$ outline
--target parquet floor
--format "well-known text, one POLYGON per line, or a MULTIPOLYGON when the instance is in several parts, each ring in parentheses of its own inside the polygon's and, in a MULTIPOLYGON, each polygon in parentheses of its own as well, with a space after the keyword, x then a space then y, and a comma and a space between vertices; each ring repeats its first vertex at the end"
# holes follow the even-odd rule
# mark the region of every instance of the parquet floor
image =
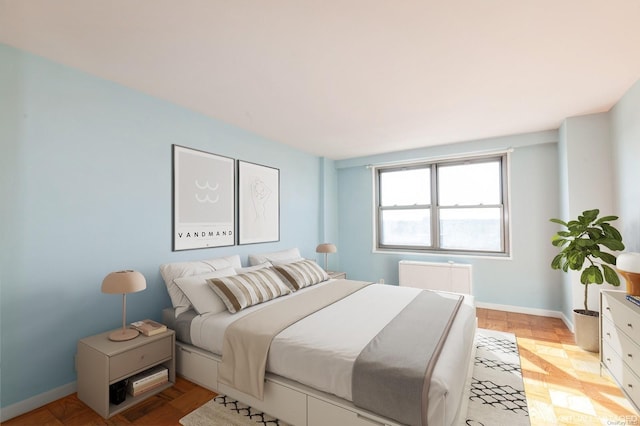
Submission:
POLYGON ((575 345, 573 335, 560 319, 483 309, 477 308, 478 327, 514 333, 517 337, 524 383, 532 426, 553 425, 640 425, 640 418, 612 379, 604 372, 600 375, 598 354, 585 351, 575 345))
POLYGON ((70 426, 81 425, 122 425, 179 426, 179 419, 208 401, 214 397, 214 393, 191 382, 178 377, 175 385, 121 413, 105 420, 79 400, 76 394, 71 395, 51 403, 45 406, 3 423, 2 426, 43 426, 66 425, 70 426))
MULTIPOLYGON (((532 426, 553 425, 613 425, 640 426, 640 418, 612 380, 605 375, 600 375, 598 356, 575 347, 572 334, 560 319, 505 312, 477 308, 478 327, 514 333, 517 337, 520 352, 524 383, 528 402, 532 426)), ((77 395, 71 395, 3 423, 4 426, 45 425, 122 425, 177 426, 180 418, 211 399, 215 394, 186 380, 178 378, 176 385, 114 417, 107 420, 103 419, 77 399, 77 395)))

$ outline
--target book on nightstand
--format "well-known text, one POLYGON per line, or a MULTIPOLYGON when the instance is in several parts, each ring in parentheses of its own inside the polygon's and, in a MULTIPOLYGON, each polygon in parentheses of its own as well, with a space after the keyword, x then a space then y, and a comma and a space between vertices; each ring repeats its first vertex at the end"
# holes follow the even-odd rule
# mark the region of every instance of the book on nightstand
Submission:
POLYGON ((144 320, 131 323, 131 327, 137 330, 141 333, 147 336, 152 336, 166 331, 167 329, 166 325, 157 322, 149 319, 144 320))
POLYGON ((129 378, 127 386, 128 393, 133 396, 137 396, 164 384, 168 382, 168 369, 163 366, 157 366, 150 369, 129 378))
POLYGON ((626 295, 626 299, 638 306, 640 306, 640 296, 626 295))

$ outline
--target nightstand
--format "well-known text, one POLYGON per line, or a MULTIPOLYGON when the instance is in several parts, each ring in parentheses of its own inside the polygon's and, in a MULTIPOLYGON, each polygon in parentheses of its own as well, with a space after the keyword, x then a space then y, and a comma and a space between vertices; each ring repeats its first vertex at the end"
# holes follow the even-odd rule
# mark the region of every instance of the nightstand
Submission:
POLYGON ((327 273, 331 279, 346 279, 347 277, 345 272, 331 271, 327 271, 327 273))
POLYGON ((111 331, 82 339, 78 342, 76 363, 77 369, 77 390, 78 398, 103 417, 108 418, 175 384, 175 334, 173 330, 168 331, 149 337, 141 335, 131 340, 118 342, 107 339, 111 331), (127 394, 125 400, 117 405, 109 403, 109 386, 158 365, 162 365, 168 369, 169 382, 135 397, 127 394))

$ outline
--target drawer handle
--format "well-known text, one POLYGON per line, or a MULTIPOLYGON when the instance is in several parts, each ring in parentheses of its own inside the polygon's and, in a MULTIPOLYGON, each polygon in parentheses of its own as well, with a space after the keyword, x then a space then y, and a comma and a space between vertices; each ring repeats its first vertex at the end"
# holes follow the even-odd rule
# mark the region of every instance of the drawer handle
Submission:
POLYGON ((630 358, 632 358, 633 357, 631 353, 630 352, 627 356, 630 358))
POLYGON ((610 363, 611 362, 611 358, 606 358, 606 361, 610 363))
POLYGON ((605 309, 609 311, 612 309, 608 306, 607 305, 605 309))
POLYGON ((611 337, 611 334, 608 332, 605 334, 610 337, 611 337))
POLYGON ((630 388, 633 388, 633 386, 630 382, 627 386, 630 388))
POLYGON ((630 328, 632 328, 632 324, 631 323, 627 323, 627 326, 630 328))

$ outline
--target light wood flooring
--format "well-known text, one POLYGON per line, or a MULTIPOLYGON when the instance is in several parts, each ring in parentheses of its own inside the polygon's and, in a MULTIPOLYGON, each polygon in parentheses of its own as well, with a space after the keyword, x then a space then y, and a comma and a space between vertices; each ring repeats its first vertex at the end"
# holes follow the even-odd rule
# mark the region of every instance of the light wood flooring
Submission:
POLYGON ((560 319, 483 309, 477 308, 478 327, 514 333, 517 337, 524 383, 532 426, 545 425, 640 425, 640 418, 614 382, 605 372, 600 375, 598 354, 585 351, 577 347, 574 342, 574 336, 560 319))
MULTIPOLYGON (((640 425, 640 418, 611 379, 600 373, 597 354, 586 352, 575 346, 572 334, 560 319, 505 312, 477 308, 478 327, 514 333, 517 337, 532 426, 547 425, 640 425)), ((155 426, 178 425, 179 419, 212 398, 215 394, 186 380, 178 378, 176 385, 114 417, 107 420, 103 419, 77 399, 75 394, 51 403, 43 407, 3 423, 7 426, 40 425, 151 425, 155 426)))

